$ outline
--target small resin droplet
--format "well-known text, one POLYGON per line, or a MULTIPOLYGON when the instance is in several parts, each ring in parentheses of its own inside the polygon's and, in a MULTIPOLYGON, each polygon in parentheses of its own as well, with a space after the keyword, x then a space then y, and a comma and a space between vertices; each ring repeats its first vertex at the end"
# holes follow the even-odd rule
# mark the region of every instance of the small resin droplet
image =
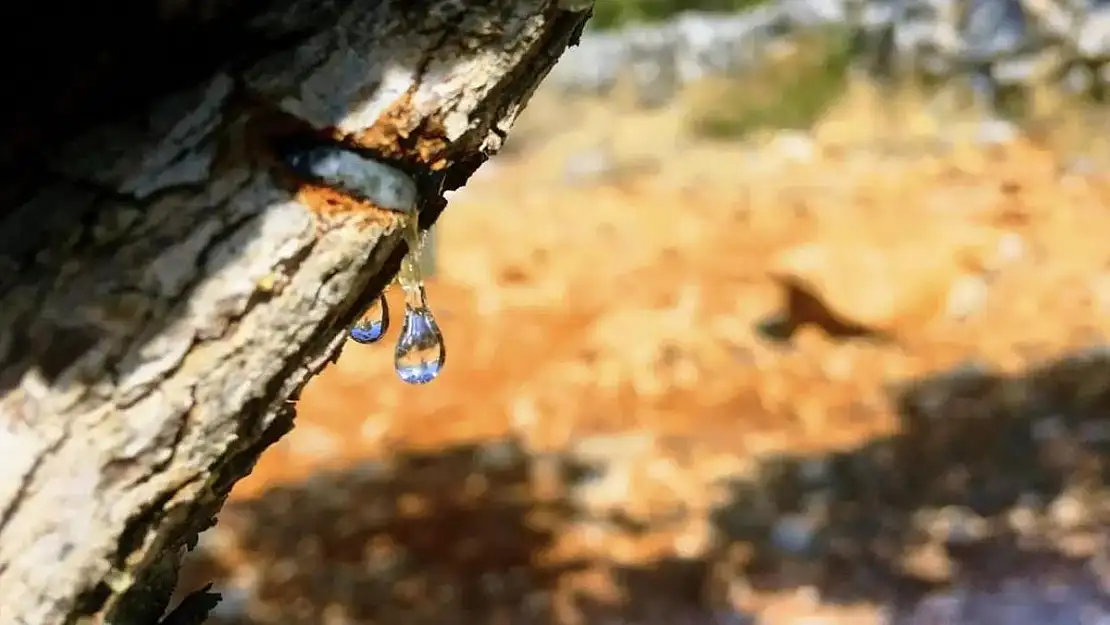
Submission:
POLYGON ((425 307, 407 308, 402 331, 395 352, 395 370, 402 381, 411 384, 426 384, 437 378, 445 363, 446 351, 442 334, 430 310, 425 307))
POLYGON ((351 327, 349 331, 349 337, 356 342, 363 344, 370 344, 379 341, 387 332, 389 325, 389 309, 383 293, 366 309, 358 320, 351 327))
POLYGON ((427 303, 427 296, 420 269, 420 258, 422 249, 420 233, 415 219, 410 219, 403 232, 410 251, 403 259, 397 278, 405 297, 405 314, 403 328, 395 350, 395 369, 400 379, 409 384, 426 384, 437 378, 445 364, 446 350, 442 334, 427 303))
POLYGON ((396 278, 404 294, 405 313, 402 331, 395 350, 395 369, 401 380, 407 383, 421 385, 435 380, 442 371, 446 358, 446 349, 442 334, 428 305, 421 269, 421 257, 424 242, 415 216, 405 222, 402 233, 408 248, 396 278))

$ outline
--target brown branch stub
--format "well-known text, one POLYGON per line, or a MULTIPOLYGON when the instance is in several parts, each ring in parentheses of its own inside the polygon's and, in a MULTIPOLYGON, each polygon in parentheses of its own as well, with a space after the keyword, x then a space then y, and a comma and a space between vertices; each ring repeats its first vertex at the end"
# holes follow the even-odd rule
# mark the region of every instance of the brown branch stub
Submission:
MULTIPOLYGON (((225 36, 208 48, 206 59, 172 85, 173 47, 160 48, 156 68, 129 54, 109 54, 102 75, 127 75, 127 65, 161 74, 159 90, 129 110, 113 107, 116 116, 74 114, 63 132, 49 130, 50 115, 26 117, 20 140, 36 136, 41 160, 15 168, 4 160, 3 197, 15 199, 0 220, 0 623, 43 625, 112 621, 114 625, 150 625, 132 621, 159 609, 178 553, 208 525, 232 486, 292 423, 291 397, 340 350, 343 329, 392 277, 400 261, 396 219, 368 203, 287 177, 270 151, 271 142, 298 132, 340 143, 395 164, 425 184, 421 225, 430 226, 445 205, 433 178, 457 189, 493 151, 532 91, 578 31, 587 15, 562 11, 551 0, 391 1, 268 0, 225 14, 200 16, 184 32, 201 40, 211 21, 225 36)), ((191 3, 178 3, 155 22, 195 12, 191 3)), ((156 23, 142 41, 158 41, 156 23)))

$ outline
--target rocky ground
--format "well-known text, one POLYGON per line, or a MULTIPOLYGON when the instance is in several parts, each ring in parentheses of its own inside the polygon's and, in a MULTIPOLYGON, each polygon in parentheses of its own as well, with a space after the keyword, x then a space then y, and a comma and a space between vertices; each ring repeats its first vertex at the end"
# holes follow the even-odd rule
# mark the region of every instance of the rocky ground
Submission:
POLYGON ((1110 177, 1098 162, 1024 139, 1000 143, 913 140, 893 147, 856 141, 833 121, 811 134, 780 133, 741 144, 686 140, 672 113, 625 114, 594 106, 545 108, 538 102, 533 118, 522 120, 518 144, 456 196, 438 228, 438 271, 427 287, 451 353, 443 377, 428 387, 405 387, 391 371, 392 345, 353 345, 304 392, 295 430, 267 452, 194 553, 182 590, 215 579, 225 598, 214 622, 227 625, 408 623, 557 624, 1089 624, 1110 620, 1109 563, 1101 529, 1110 511, 1106 463, 1110 449, 1110 248, 1110 177))

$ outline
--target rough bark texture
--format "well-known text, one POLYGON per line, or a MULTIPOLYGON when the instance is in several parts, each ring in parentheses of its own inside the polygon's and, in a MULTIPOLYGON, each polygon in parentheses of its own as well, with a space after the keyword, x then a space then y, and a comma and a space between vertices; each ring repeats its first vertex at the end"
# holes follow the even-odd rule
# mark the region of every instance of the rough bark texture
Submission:
MULTIPOLYGON (((166 2, 158 5, 122 2, 84 20, 28 20, 16 78, 27 78, 25 95, 0 125, 5 140, 0 155, 0 470, 0 623, 39 624, 90 622, 144 625, 160 620, 176 576, 178 558, 216 514, 231 486, 250 469, 260 453, 291 426, 296 393, 344 344, 343 329, 392 277, 404 252, 395 215, 290 178, 270 150, 284 141, 315 133, 390 159, 417 177, 426 196, 420 224, 430 226, 444 206, 440 190, 459 188, 500 142, 539 81, 579 33, 589 13, 563 10, 554 0, 352 0, 270 0, 252 3, 166 2), (61 54, 35 56, 69 38, 61 54)), ((187 622, 180 612, 166 622, 187 622)))

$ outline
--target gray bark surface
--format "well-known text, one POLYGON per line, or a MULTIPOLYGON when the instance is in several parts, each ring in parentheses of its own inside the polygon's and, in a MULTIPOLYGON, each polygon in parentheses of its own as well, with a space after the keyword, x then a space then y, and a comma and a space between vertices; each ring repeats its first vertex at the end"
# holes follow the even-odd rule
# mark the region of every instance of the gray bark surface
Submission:
MULTIPOLYGON (((418 174, 427 199, 420 224, 430 227, 444 206, 434 169, 448 191, 459 187, 498 147, 531 93, 566 47, 577 40, 588 13, 563 10, 552 0, 352 0, 269 0, 259 3, 165 2, 147 7, 124 2, 84 21, 28 20, 21 70, 27 88, 14 113, 0 121, 0 172, 0 546, 0 623, 30 625, 89 622, 145 625, 162 619, 182 554, 210 524, 233 484, 250 470, 261 452, 291 427, 299 389, 344 345, 344 329, 395 274, 403 252, 397 219, 374 207, 289 178, 272 148, 280 138, 313 132, 363 149, 418 174), (72 34, 64 66, 34 55, 72 34), (136 15, 148 20, 146 29, 133 26, 136 15)), ((165 622, 190 623, 190 615, 175 613, 165 622)))

